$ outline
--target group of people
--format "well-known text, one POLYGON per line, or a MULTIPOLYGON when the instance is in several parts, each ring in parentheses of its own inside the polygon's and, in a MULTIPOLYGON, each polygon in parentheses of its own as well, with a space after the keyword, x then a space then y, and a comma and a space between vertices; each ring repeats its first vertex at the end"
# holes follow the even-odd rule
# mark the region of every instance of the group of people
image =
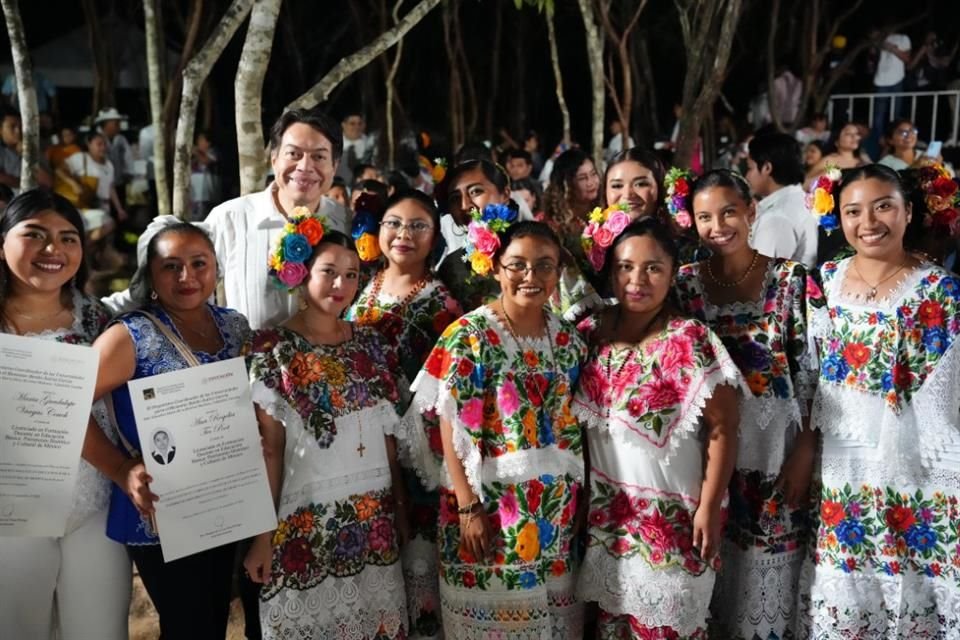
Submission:
POLYGON ((141 238, 130 292, 102 303, 86 296, 83 220, 65 199, 36 189, 16 196, 0 218, 0 327, 8 333, 94 346, 101 361, 71 517, 61 538, 0 538, 0 618, 11 637, 114 638, 125 638, 132 559, 158 612, 164 638, 221 638, 225 634, 236 555, 259 600, 257 621, 265 638, 657 638, 952 638, 960 634, 960 465, 960 405, 954 339, 960 332, 960 279, 913 249, 909 229, 929 216, 893 169, 870 164, 818 182, 853 254, 818 267, 753 245, 754 228, 776 207, 758 210, 752 185, 764 185, 770 198, 784 182, 777 155, 758 143, 749 175, 719 169, 695 178, 665 168, 644 150, 626 149, 612 158, 602 175, 586 155, 559 156, 554 165, 563 216, 534 220, 520 214, 505 170, 484 159, 468 159, 450 169, 433 194, 399 190, 384 204, 358 198, 353 221, 323 214, 343 211, 327 197, 343 150, 340 126, 318 111, 286 112, 271 129, 270 153, 275 179, 265 191, 221 204, 201 224, 157 217, 141 238), (164 564, 152 515, 158 501, 145 468, 126 382, 138 378, 245 355, 278 526, 242 546, 229 544, 164 564))

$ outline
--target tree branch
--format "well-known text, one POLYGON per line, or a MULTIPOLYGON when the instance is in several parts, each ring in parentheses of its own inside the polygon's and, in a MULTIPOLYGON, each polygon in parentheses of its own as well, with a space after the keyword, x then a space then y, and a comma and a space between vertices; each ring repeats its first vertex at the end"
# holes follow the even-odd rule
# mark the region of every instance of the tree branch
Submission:
POLYGON ((353 73, 362 68, 396 43, 434 8, 439 4, 441 0, 421 0, 419 4, 409 11, 400 23, 358 51, 344 58, 336 65, 313 87, 288 105, 285 110, 300 108, 311 108, 326 100, 333 89, 353 73))
POLYGON ((10 41, 17 88, 17 93, 22 123, 22 140, 23 144, 21 160, 20 189, 27 190, 36 187, 36 178, 34 172, 39 158, 39 132, 37 98, 33 78, 32 64, 20 14, 18 0, 2 0, 1 4, 5 17, 7 30, 10 41))

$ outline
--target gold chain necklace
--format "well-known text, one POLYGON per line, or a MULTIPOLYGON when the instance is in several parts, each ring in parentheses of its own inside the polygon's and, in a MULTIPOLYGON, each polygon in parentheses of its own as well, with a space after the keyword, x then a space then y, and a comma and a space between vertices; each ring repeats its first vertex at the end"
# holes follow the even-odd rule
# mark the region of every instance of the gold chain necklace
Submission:
MULTIPOLYGON (((550 354, 551 364, 550 371, 557 375, 557 369, 556 358, 553 346, 553 340, 550 334, 549 322, 545 310, 543 311, 544 329, 550 354)), ((518 350, 522 355, 524 350, 521 344, 512 320, 506 310, 501 297, 500 302, 501 311, 507 323, 509 332, 518 350)), ((546 393, 541 393, 538 386, 536 392, 541 405, 546 408, 546 393)), ((524 363, 530 373, 535 370, 524 362, 524 363)))
POLYGON ((902 263, 896 270, 889 275, 878 281, 876 284, 872 285, 863 277, 856 263, 856 259, 855 258, 850 261, 853 268, 860 280, 870 288, 868 294, 863 298, 868 302, 873 302, 876 298, 878 294, 878 287, 892 278, 902 271, 906 266, 906 262, 902 263))
POLYGON ((706 259, 706 266, 707 274, 713 283, 719 287, 728 288, 735 287, 743 283, 752 272, 758 262, 759 254, 758 250, 754 250, 753 258, 747 270, 735 281, 721 281, 714 275, 711 264, 711 259, 706 259))
POLYGON ((10 307, 14 314, 29 321, 34 321, 45 322, 55 318, 67 311, 66 307, 62 306, 55 313, 43 316, 37 316, 26 314, 18 308, 11 304, 10 307))

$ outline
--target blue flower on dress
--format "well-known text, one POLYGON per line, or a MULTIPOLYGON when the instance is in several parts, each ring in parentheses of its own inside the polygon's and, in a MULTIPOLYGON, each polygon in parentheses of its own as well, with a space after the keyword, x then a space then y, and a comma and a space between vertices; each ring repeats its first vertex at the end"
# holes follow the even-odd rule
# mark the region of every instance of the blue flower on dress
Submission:
POLYGON ((549 521, 545 519, 539 519, 537 523, 539 534, 540 550, 547 548, 553 543, 556 533, 556 527, 549 521))
POLYGON ((865 529, 862 523, 856 520, 850 518, 846 518, 837 525, 836 530, 836 534, 840 542, 848 546, 854 547, 860 544, 863 540, 865 536, 865 529))
POLYGON ((785 378, 781 376, 776 376, 772 378, 772 386, 775 397, 782 398, 790 398, 789 386, 785 378))
POLYGON ((290 233, 283 238, 283 252, 284 260, 288 262, 302 263, 306 261, 310 256, 312 249, 307 239, 304 235, 297 233, 290 233))
POLYGON ((571 386, 575 386, 579 377, 580 370, 579 363, 568 370, 568 376, 570 380, 571 386))
POLYGON ((555 480, 555 476, 551 474, 542 474, 539 479, 545 485, 552 485, 555 480))
POLYGON ((477 363, 473 368, 470 375, 470 380, 473 385, 477 388, 482 388, 484 385, 484 377, 485 371, 483 366, 477 363))
POLYGON ((892 373, 889 371, 882 373, 881 380, 881 386, 883 391, 889 391, 893 389, 893 380, 892 373))
POLYGON ((530 589, 534 588, 537 584, 536 575, 530 571, 526 571, 520 575, 519 579, 519 583, 522 588, 526 589, 530 589))
POLYGON ((341 529, 336 538, 336 547, 334 552, 336 556, 343 558, 352 558, 360 554, 364 547, 366 538, 361 523, 353 523, 341 529))
POLYGON ((923 344, 927 350, 938 355, 944 353, 948 344, 948 337, 946 332, 942 326, 928 327, 923 334, 923 344))
POLYGON ((740 357, 735 356, 742 364, 747 371, 764 371, 768 368, 770 361, 770 354, 767 348, 757 343, 750 341, 737 346, 734 352, 740 357))
POLYGON ((960 290, 960 282, 957 278, 948 276, 941 279, 940 282, 940 287, 948 294, 952 295, 956 293, 960 290))
POLYGON ((844 380, 849 372, 849 366, 844 358, 839 353, 834 353, 827 357, 822 364, 822 374, 827 380, 834 381, 840 381, 844 380))
POLYGON ((907 545, 912 549, 922 552, 927 551, 935 547, 938 541, 936 531, 927 525, 922 523, 912 525, 906 533, 905 538, 907 545))
POLYGON ((557 443, 554 434, 552 417, 549 411, 545 410, 540 413, 538 438, 543 445, 549 445, 557 443))

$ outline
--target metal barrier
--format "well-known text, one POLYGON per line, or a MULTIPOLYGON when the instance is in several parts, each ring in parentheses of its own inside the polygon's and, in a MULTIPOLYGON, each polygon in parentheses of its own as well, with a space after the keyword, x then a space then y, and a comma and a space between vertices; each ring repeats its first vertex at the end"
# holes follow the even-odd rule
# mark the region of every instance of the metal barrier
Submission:
POLYGON ((877 105, 886 100, 887 121, 891 121, 899 117, 909 117, 918 130, 920 139, 929 141, 940 140, 948 144, 958 144, 958 125, 960 125, 960 89, 947 91, 925 91, 890 93, 838 94, 830 96, 827 113, 831 123, 836 122, 836 118, 863 122, 872 127, 877 105), (909 115, 904 106, 907 100, 910 104, 909 115))

